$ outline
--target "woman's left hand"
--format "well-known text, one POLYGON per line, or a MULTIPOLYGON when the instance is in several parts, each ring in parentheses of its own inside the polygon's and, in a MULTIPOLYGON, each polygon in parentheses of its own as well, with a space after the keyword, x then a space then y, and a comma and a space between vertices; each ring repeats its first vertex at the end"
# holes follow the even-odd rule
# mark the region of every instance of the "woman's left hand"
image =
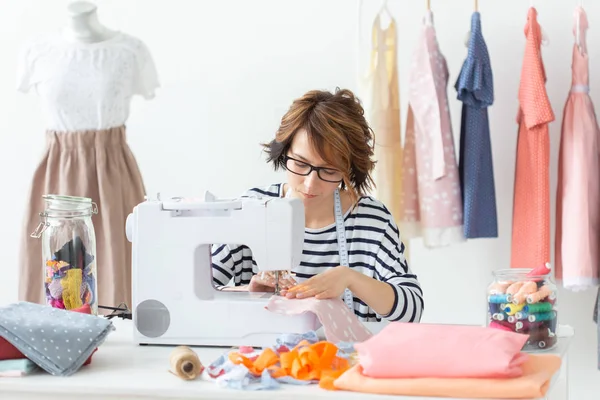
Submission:
POLYGON ((347 267, 341 266, 330 269, 307 280, 285 291, 281 291, 281 295, 285 296, 290 299, 295 298, 305 298, 314 297, 318 299, 326 299, 340 297, 344 291, 350 284, 351 277, 354 272, 347 267))

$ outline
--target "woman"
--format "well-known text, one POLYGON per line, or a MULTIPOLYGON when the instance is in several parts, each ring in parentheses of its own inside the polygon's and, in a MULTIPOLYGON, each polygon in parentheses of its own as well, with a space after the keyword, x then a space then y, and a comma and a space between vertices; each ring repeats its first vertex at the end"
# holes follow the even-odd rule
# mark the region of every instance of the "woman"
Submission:
MULTIPOLYGON (((390 213, 382 203, 364 194, 373 186, 371 175, 374 166, 372 142, 373 134, 364 117, 364 110, 351 91, 338 89, 334 94, 321 91, 311 91, 295 101, 283 118, 274 140, 264 146, 269 160, 275 169, 284 168, 287 172, 287 183, 249 190, 244 196, 255 197, 295 197, 302 200, 305 208, 305 241, 301 263, 294 272, 296 278, 282 278, 280 282, 281 294, 291 298, 315 297, 321 299, 344 296, 361 321, 380 321, 382 317, 391 321, 419 322, 424 307, 423 294, 416 276, 410 271, 404 256, 404 246, 399 237, 399 231, 390 213), (336 222, 344 225, 345 237, 339 237, 336 222), (340 254, 340 248, 347 248, 347 254, 340 254), (345 239, 346 247, 337 244, 345 239), (339 211, 336 219, 336 204, 339 211)), ((243 286, 250 291, 273 291, 273 277, 261 278, 249 248, 242 245, 214 245, 213 250, 213 281, 216 286, 226 285, 233 279, 234 286, 243 286)))

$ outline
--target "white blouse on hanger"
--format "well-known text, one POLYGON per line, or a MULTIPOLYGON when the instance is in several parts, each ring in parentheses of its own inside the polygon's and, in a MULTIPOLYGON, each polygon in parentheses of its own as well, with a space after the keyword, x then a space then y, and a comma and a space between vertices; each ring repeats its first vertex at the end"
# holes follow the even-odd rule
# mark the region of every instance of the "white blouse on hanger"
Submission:
POLYGON ((47 129, 62 131, 100 130, 123 125, 128 118, 131 98, 136 94, 148 99, 154 97, 154 90, 160 86, 155 65, 149 50, 141 40, 125 33, 120 32, 108 40, 96 43, 82 43, 70 41, 58 34, 30 42, 21 52, 18 71, 17 89, 24 93, 34 88, 42 100, 43 111, 47 129))

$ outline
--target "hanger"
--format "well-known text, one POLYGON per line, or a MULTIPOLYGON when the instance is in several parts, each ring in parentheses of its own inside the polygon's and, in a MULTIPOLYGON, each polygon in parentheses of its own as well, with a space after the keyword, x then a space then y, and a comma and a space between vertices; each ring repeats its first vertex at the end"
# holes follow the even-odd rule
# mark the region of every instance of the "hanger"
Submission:
MULTIPOLYGON (((464 43, 466 48, 470 47, 469 46, 471 35, 471 31, 469 30, 466 35, 464 43)), ((474 12, 478 12, 479 10, 479 4, 478 0, 474 0, 474 12)))
POLYGON ((390 23, 393 19, 393 16, 391 12, 388 7, 388 0, 384 0, 380 9, 377 15, 381 16, 382 15, 387 14, 388 19, 389 17, 390 23))
POLYGON ((378 14, 382 14, 384 11, 390 17, 392 17, 392 15, 388 7, 388 0, 384 0, 380 9, 378 13, 378 14))
POLYGON ((581 52, 581 46, 581 30, 580 26, 581 20, 581 11, 583 8, 583 0, 580 0, 578 9, 576 10, 577 14, 576 23, 576 44, 581 52))
POLYGON ((431 9, 431 0, 427 0, 426 2, 427 10, 427 15, 425 18, 425 25, 428 26, 432 26, 433 24, 431 9))
MULTIPOLYGON (((549 39, 547 34, 543 28, 542 26, 542 31, 541 33, 542 37, 542 41, 541 41, 544 46, 549 44, 549 39)), ((530 7, 533 8, 535 7, 534 0, 530 0, 530 7)))
POLYGON ((580 44, 580 22, 581 16, 579 10, 577 10, 576 29, 576 44, 579 48, 581 47, 580 44))

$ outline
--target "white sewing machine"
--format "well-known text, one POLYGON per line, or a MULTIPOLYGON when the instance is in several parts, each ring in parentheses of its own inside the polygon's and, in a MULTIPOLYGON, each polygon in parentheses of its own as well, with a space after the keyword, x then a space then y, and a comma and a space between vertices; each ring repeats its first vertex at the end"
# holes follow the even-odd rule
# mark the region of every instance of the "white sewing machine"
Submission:
POLYGON ((301 333, 317 329, 320 325, 317 318, 311 313, 294 316, 276 314, 264 309, 272 293, 229 292, 216 289, 212 284, 211 244, 245 244, 250 248, 261 271, 291 270, 300 263, 304 238, 304 208, 300 200, 281 198, 219 200, 207 192, 204 199, 173 198, 166 200, 147 200, 134 208, 133 213, 128 216, 126 230, 128 239, 132 244, 132 308, 134 324, 134 341, 139 344, 230 346, 272 346, 276 337, 283 333, 301 333))

